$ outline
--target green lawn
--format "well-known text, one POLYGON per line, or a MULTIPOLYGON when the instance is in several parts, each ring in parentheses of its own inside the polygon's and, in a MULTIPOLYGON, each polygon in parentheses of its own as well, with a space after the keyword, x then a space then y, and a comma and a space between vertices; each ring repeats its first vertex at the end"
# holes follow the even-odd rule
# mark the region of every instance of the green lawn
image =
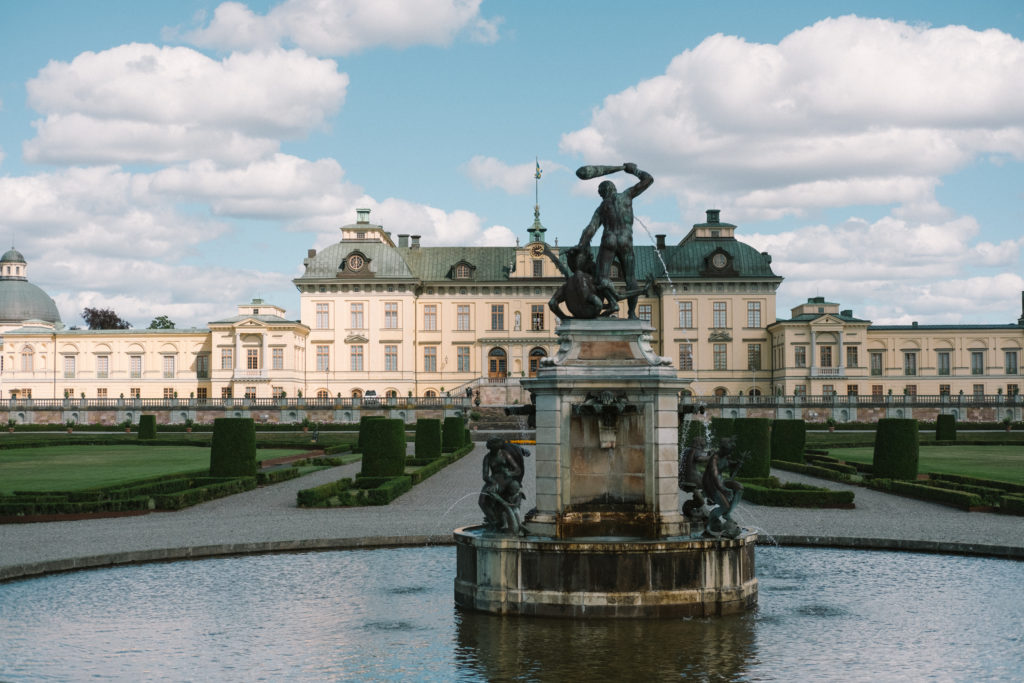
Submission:
MULTIPOLYGON (((918 472, 923 473, 931 472, 962 475, 1024 484, 1024 447, 1012 446, 934 446, 922 445, 920 448, 918 472)), ((829 450, 829 455, 842 460, 870 464, 873 459, 873 448, 834 448, 829 450)))
MULTIPOLYGON (((136 443, 122 446, 57 446, 0 450, 0 494, 9 494, 16 490, 46 491, 57 490, 78 490, 133 481, 155 476, 200 470, 209 467, 209 448, 188 446, 141 446, 136 443)), ((297 455, 306 451, 294 449, 258 449, 257 460, 297 455)))

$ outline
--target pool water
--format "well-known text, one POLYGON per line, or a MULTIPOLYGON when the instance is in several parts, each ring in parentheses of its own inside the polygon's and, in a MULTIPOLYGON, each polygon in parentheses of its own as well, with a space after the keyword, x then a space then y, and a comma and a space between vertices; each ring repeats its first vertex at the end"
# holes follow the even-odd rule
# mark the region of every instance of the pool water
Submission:
POLYGON ((932 678, 940 680, 1018 680, 1024 665, 1024 563, 997 559, 903 553, 769 547, 758 547, 759 609, 741 616, 707 619, 579 621, 508 617, 462 612, 453 606, 454 547, 426 547, 251 556, 121 567, 56 575, 0 585, 0 680, 79 680, 93 677, 144 680, 512 680, 535 681, 659 680, 687 677, 699 680, 888 680, 932 678))

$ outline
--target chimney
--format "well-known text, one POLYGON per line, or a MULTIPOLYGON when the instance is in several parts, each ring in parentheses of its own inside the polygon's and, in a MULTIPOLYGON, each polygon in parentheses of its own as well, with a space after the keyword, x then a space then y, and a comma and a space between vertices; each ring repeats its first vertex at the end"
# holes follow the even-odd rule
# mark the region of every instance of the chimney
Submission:
POLYGON ((409 245, 409 234, 398 234, 398 246, 406 249, 409 245))
POLYGON ((357 224, 369 224, 369 219, 370 209, 366 208, 356 208, 357 218, 357 224))
POLYGON ((312 258, 316 256, 317 250, 315 249, 308 249, 307 252, 307 256, 308 258, 312 258))
POLYGON ((666 246, 665 240, 666 238, 666 234, 659 234, 655 235, 656 241, 656 246, 659 251, 665 250, 666 246))
POLYGON ((706 214, 707 220, 705 221, 709 224, 717 224, 721 221, 719 219, 720 210, 716 209, 707 209, 706 214))
POLYGON ((411 235, 411 248, 416 249, 420 248, 420 235, 411 235))
POLYGON ((852 318, 853 316, 852 309, 848 309, 840 311, 840 316, 843 317, 852 318))

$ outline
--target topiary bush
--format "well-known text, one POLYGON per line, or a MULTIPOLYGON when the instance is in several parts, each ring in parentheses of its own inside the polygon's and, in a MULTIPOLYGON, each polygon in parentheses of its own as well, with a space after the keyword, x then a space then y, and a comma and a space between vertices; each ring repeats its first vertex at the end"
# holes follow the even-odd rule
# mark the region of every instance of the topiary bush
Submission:
POLYGON ((440 457, 442 450, 442 435, 441 420, 434 418, 424 418, 418 420, 416 424, 414 453, 416 458, 431 460, 440 457))
POLYGON ((374 477, 392 477, 404 475, 406 461, 406 446, 403 420, 394 419, 373 419, 365 421, 360 432, 364 443, 361 476, 374 477))
POLYGON ((941 415, 937 416, 936 427, 936 441, 955 441, 957 437, 956 419, 954 415, 949 414, 947 415, 941 415))
POLYGON ((806 441, 806 423, 802 420, 787 420, 777 419, 772 421, 771 432, 771 460, 800 463, 804 462, 804 449, 806 441))
POLYGON ((736 437, 735 458, 749 452, 741 467, 734 475, 745 477, 768 477, 770 472, 771 448, 771 420, 767 418, 736 418, 733 422, 734 433, 736 437))
POLYGON ((372 416, 364 416, 360 418, 357 445, 357 449, 359 452, 363 452, 365 443, 364 438, 364 428, 367 423, 371 421, 386 419, 384 416, 376 415, 372 416))
POLYGON ((721 440, 734 435, 735 431, 735 418, 729 418, 712 417, 710 421, 711 441, 710 446, 717 446, 721 440))
POLYGON ((873 473, 875 477, 897 480, 916 480, 918 472, 919 442, 918 423, 912 419, 884 418, 878 421, 876 431, 873 458, 873 473))
POLYGON ((210 477, 233 477, 254 476, 257 470, 255 429, 253 418, 215 418, 210 453, 210 477))
POLYGON ((143 440, 156 438, 156 416, 151 414, 144 414, 139 417, 138 435, 138 439, 143 440))
POLYGON ((466 442, 464 437, 465 427, 464 421, 461 417, 453 416, 449 416, 444 419, 442 437, 442 451, 449 452, 456 450, 466 442))

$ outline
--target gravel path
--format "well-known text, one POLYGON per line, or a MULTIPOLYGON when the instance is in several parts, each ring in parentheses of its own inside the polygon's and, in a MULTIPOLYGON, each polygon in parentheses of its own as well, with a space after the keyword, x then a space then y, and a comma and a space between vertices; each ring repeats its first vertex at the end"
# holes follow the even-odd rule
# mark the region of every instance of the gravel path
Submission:
MULTIPOLYGON (((386 506, 358 508, 300 509, 295 504, 297 491, 355 474, 361 466, 357 463, 318 472, 305 477, 198 505, 185 510, 130 517, 60 522, 0 525, 0 580, 52 571, 131 561, 145 561, 228 553, 360 545, 449 542, 452 529, 482 521, 476 498, 481 486, 480 462, 486 447, 478 442, 474 451, 386 506)), ((836 488, 851 488, 856 491, 855 510, 812 510, 764 507, 743 502, 736 517, 741 524, 755 527, 784 543, 856 544, 924 549, 974 551, 1024 558, 1021 518, 987 513, 972 513, 782 471, 772 471, 782 479, 836 488)), ((532 508, 533 458, 527 458, 527 496, 523 510, 532 508)))

